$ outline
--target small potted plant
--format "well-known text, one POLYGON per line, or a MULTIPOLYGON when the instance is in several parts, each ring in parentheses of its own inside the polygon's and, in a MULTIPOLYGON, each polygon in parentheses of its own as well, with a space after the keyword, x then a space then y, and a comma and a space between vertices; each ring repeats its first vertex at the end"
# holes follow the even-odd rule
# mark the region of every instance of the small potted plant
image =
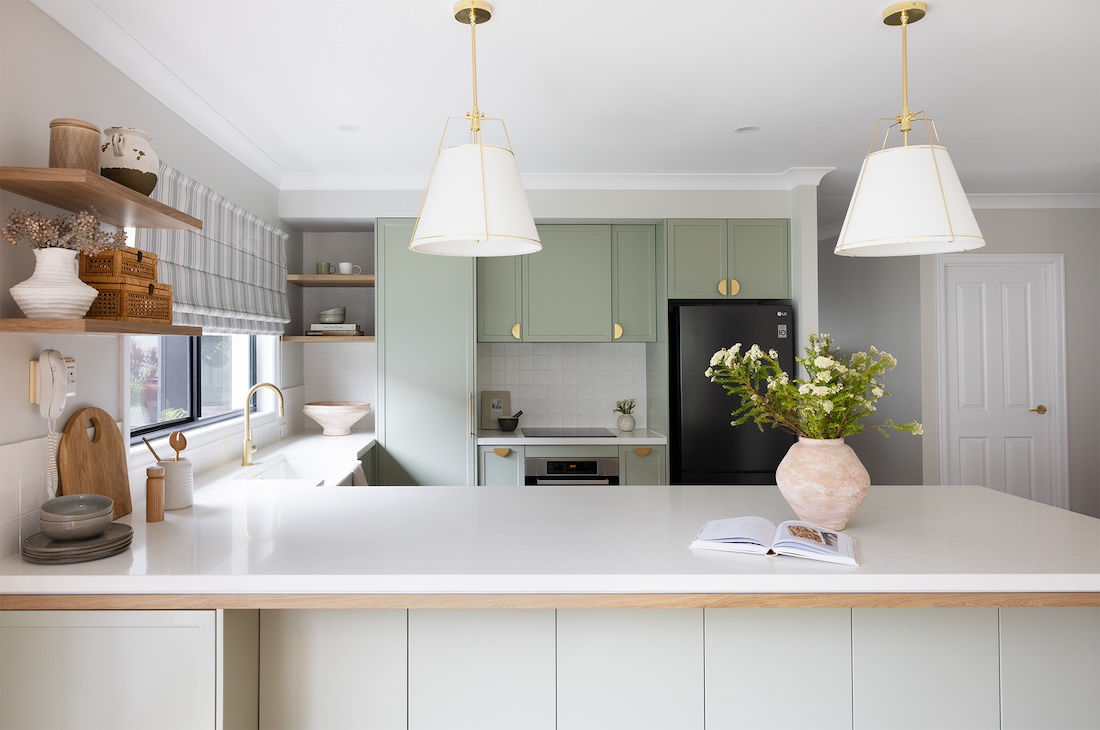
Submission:
POLYGON ((633 431, 636 426, 636 421, 632 414, 636 406, 636 400, 632 398, 623 400, 616 401, 616 406, 613 412, 622 414, 618 417, 617 426, 620 431, 627 432, 633 431))
POLYGON ((35 271, 30 278, 12 287, 10 291, 17 304, 28 318, 81 319, 98 295, 98 291, 80 280, 78 270, 80 253, 93 255, 102 251, 120 249, 125 246, 126 236, 125 231, 111 232, 100 229, 100 216, 94 209, 71 215, 58 215, 52 220, 39 213, 16 209, 9 215, 6 226, 0 230, 2 237, 14 245, 25 241, 33 247, 36 261, 35 271))

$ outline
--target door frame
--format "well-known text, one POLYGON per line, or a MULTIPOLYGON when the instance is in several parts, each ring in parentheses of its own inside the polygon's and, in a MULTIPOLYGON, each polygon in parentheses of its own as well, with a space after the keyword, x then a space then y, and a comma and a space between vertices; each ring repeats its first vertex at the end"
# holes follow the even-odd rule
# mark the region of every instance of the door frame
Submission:
POLYGON ((1067 407, 1065 277, 1063 254, 942 254, 935 256, 936 362, 938 421, 939 477, 941 485, 948 483, 946 451, 948 447, 946 422, 947 418, 946 387, 948 367, 946 356, 946 275, 948 268, 978 268, 1022 266, 1043 268, 1047 276, 1047 329, 1052 340, 1050 398, 1051 429, 1050 433, 1051 485, 1052 505, 1069 509, 1068 466, 1068 418, 1067 407))

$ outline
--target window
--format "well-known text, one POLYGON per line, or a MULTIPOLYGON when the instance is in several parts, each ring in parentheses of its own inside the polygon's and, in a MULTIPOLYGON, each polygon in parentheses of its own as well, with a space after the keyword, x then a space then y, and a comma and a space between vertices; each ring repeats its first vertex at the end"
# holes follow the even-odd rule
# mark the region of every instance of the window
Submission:
POLYGON ((129 337, 129 401, 131 436, 133 440, 166 430, 210 423, 241 415, 244 396, 256 379, 256 337, 248 335, 206 335, 191 338, 147 335, 129 337))

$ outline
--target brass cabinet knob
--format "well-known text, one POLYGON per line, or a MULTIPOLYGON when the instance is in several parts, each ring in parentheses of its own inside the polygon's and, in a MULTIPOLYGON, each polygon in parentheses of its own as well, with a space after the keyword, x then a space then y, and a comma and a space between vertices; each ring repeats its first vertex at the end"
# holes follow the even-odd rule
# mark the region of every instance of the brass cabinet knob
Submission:
POLYGON ((507 457, 511 453, 511 449, 507 447, 495 447, 493 450, 494 454, 499 457, 507 457))
POLYGON ((729 296, 735 296, 740 292, 741 286, 739 282, 735 279, 729 279, 729 296))
POLYGON ((651 452, 651 447, 636 447, 634 450, 636 454, 640 457, 644 457, 648 456, 651 452))
POLYGON ((1038 407, 1030 410, 1030 412, 1034 412, 1042 415, 1046 413, 1048 409, 1045 405, 1039 405, 1038 407))
POLYGON ((614 333, 613 334, 613 339, 616 340, 620 339, 622 336, 624 331, 621 325, 616 322, 613 326, 614 333))
POLYGON ((719 293, 723 296, 727 296, 727 281, 724 279, 718 283, 717 289, 719 293))
POLYGON ((515 323, 511 330, 511 333, 514 338, 518 340, 521 339, 521 327, 520 323, 515 323))

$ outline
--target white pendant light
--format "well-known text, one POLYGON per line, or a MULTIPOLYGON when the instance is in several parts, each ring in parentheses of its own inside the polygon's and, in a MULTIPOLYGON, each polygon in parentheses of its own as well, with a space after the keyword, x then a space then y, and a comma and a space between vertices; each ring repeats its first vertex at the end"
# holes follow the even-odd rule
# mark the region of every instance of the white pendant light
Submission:
POLYGON ((529 207, 507 133, 501 120, 487 120, 477 107, 476 25, 490 20, 492 8, 485 0, 463 0, 454 6, 455 19, 471 26, 473 66, 473 109, 465 118, 470 121, 470 139, 469 143, 443 148, 447 132, 446 125, 409 248, 427 254, 453 256, 505 256, 526 254, 540 251, 542 247, 529 207), (481 127, 483 121, 500 122, 507 146, 484 144, 481 127))
MULTIPOLYGON (((892 120, 899 126, 903 139, 903 146, 887 148, 885 138, 881 149, 869 153, 863 163, 856 186, 834 253, 839 255, 874 257, 934 254, 965 251, 983 247, 985 243, 946 148, 940 144, 934 123, 924 115, 911 112, 908 105, 906 27, 923 18, 927 11, 925 2, 903 2, 891 6, 883 12, 884 24, 902 27, 903 111, 892 120), (930 144, 909 145, 909 136, 913 120, 924 121, 930 144)), ((879 133, 877 124, 872 149, 879 133)))

